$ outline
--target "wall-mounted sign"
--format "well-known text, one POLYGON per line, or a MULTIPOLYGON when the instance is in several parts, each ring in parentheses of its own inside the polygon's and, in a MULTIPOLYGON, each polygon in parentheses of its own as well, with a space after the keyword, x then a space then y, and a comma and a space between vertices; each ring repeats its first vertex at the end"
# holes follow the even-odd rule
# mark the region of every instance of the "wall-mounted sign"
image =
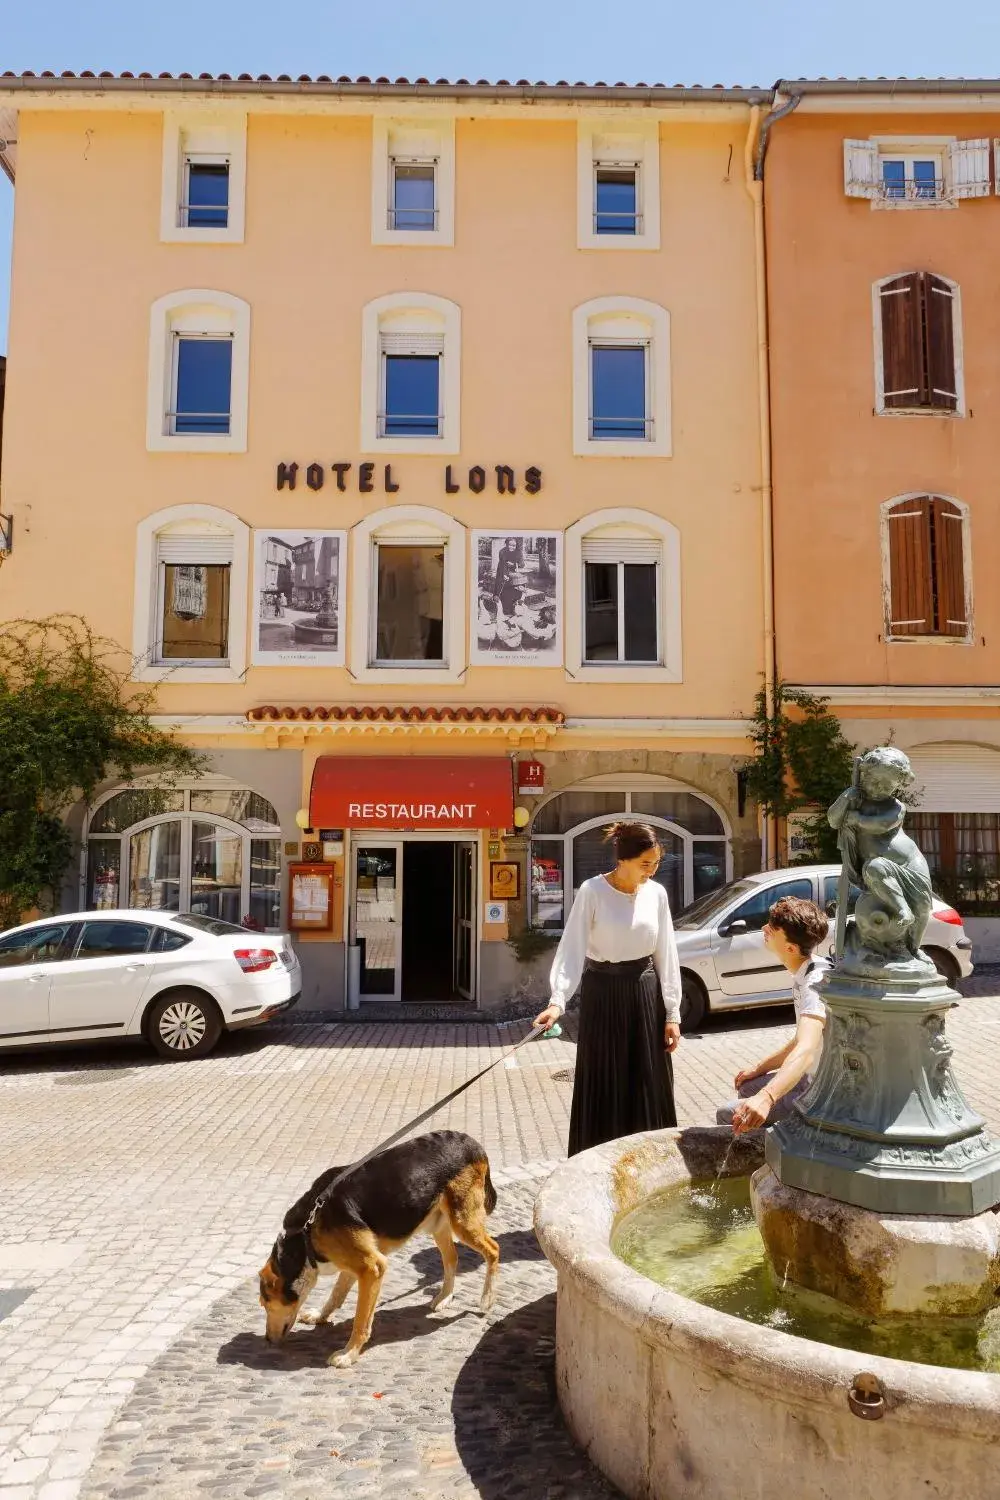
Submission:
POLYGON ((302 843, 302 856, 305 861, 318 862, 322 859, 323 852, 321 843, 312 841, 302 843))
POLYGON ((525 760, 518 763, 517 778, 517 790, 520 795, 541 795, 544 791, 545 783, 544 774, 545 768, 543 764, 536 760, 525 760))
POLYGON ((516 862, 490 862, 490 900, 517 900, 519 896, 520 878, 520 865, 516 862))
POLYGON ((490 901, 485 904, 484 913, 484 920, 486 924, 490 925, 507 923, 507 906, 506 901, 500 901, 490 901))
MULTIPOLYGON (((301 479, 309 490, 317 493, 328 483, 342 494, 350 489, 362 494, 381 492, 395 495, 401 488, 400 480, 393 472, 393 464, 378 465, 372 462, 301 463, 295 461, 277 463, 275 485, 277 490, 296 490, 301 479)), ((493 489, 500 495, 523 493, 530 496, 538 494, 542 487, 542 470, 537 466, 528 466, 522 472, 508 464, 474 465, 462 472, 452 463, 444 468, 442 489, 447 494, 456 494, 465 489, 477 495, 493 489)))
POLYGON ((325 931, 330 929, 332 920, 332 896, 334 881, 334 871, 332 866, 300 864, 290 866, 290 907, 289 924, 293 930, 300 931, 310 930, 325 931))
POLYGON ((310 795, 310 814, 315 824, 340 824, 353 829, 481 829, 512 817, 513 789, 510 761, 499 757, 395 757, 323 755, 315 762, 310 795))

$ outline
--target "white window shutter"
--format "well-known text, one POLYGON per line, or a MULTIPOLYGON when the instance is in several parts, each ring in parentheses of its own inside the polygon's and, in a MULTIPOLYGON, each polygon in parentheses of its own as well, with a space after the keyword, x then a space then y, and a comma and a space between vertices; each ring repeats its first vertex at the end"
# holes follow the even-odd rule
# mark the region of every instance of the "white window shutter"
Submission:
POLYGON ((951 175, 951 196, 957 199, 977 198, 990 195, 990 141, 984 138, 952 142, 949 147, 951 175))
POLYGON ((395 355, 440 356, 444 350, 444 336, 438 333, 400 332, 387 331, 381 334, 380 341, 382 354, 395 355))
POLYGON ((233 537, 229 534, 220 534, 216 536, 172 534, 168 533, 157 537, 157 561, 161 564, 198 566, 217 564, 231 564, 233 559, 233 537))
POLYGON ((873 141, 845 139, 844 144, 844 177, 845 195, 873 199, 878 196, 880 185, 877 145, 873 141))
POLYGON ((662 543, 656 538, 629 538, 602 538, 584 539, 581 548, 583 561, 592 563, 659 564, 662 557, 662 543))
POLYGON ((993 145, 994 149, 994 190, 997 195, 1000 195, 1000 139, 994 139, 993 145))

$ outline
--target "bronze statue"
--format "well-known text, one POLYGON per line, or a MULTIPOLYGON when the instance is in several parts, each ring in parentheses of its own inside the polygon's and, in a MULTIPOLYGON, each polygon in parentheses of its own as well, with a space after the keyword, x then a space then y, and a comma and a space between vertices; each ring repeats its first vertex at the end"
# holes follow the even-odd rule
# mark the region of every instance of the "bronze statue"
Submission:
MULTIPOLYGON (((927 860, 903 828, 906 808, 898 795, 913 778, 908 756, 894 747, 877 747, 860 756, 856 764, 855 783, 838 798, 827 814, 831 824, 838 832, 846 882, 863 889, 855 908, 853 929, 838 921, 838 955, 846 968, 866 973, 892 963, 934 967, 920 949, 920 942, 934 902, 927 860)), ((838 916, 846 910, 842 896, 838 916)))

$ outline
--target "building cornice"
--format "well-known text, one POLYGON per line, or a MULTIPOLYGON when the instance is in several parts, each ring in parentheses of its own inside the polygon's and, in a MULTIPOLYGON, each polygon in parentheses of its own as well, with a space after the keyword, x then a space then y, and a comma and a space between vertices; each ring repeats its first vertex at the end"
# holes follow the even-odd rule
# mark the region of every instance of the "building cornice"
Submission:
POLYGON ((804 692, 827 699, 834 705, 880 706, 897 705, 901 707, 914 706, 947 708, 958 705, 981 705, 1000 704, 1000 686, 916 686, 864 685, 789 684, 789 690, 804 692))

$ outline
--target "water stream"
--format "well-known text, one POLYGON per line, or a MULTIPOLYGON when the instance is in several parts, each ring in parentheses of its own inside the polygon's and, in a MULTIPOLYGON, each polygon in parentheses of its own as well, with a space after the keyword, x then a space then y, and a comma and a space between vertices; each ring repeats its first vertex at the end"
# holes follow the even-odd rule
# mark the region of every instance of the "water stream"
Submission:
POLYGON ((675 1187, 651 1198, 618 1223, 612 1247, 617 1255, 636 1270, 688 1298, 750 1322, 847 1349, 929 1364, 1000 1373, 1000 1308, 973 1319, 874 1319, 853 1313, 835 1301, 800 1288, 776 1274, 769 1263, 750 1208, 749 1177, 736 1177, 675 1187))

